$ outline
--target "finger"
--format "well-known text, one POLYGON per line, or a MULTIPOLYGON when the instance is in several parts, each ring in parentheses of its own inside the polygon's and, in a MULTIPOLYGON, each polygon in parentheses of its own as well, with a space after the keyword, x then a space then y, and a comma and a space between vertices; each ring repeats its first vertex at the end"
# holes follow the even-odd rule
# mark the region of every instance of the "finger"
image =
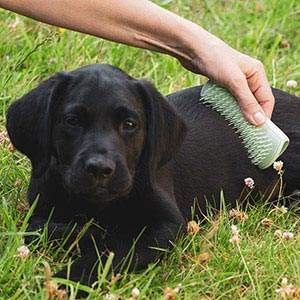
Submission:
MULTIPOLYGON (((251 80, 248 79, 248 84, 250 89, 257 101, 260 105, 269 119, 271 119, 275 103, 275 100, 270 86, 268 82, 264 83, 262 78, 259 84, 261 85, 257 88, 251 88, 251 80)), ((255 79, 256 82, 259 79, 255 79)))
POLYGON ((247 77, 248 86, 256 99, 261 106, 265 113, 268 118, 271 119, 271 118, 275 103, 275 100, 270 86, 268 81, 263 67, 261 63, 261 67, 258 68, 256 72, 247 77))
POLYGON ((227 82, 227 87, 230 91, 237 99, 239 103, 241 110, 248 122, 254 125, 258 126, 263 125, 266 120, 266 115, 263 109, 259 104, 253 94, 248 85, 245 75, 242 72, 239 77, 233 80, 233 79, 229 82, 227 82))

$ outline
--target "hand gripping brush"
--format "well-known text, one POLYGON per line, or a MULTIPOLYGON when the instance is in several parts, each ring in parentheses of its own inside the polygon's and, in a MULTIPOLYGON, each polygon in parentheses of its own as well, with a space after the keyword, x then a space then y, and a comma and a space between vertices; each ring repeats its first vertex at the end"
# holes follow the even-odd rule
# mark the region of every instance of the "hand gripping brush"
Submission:
POLYGON ((233 126, 239 136, 242 140, 252 164, 257 165, 259 169, 265 169, 273 164, 276 159, 285 151, 289 143, 289 139, 269 118, 262 126, 258 127, 248 123, 241 111, 238 103, 235 97, 224 88, 209 80, 202 88, 200 101, 216 110, 221 115, 233 126))

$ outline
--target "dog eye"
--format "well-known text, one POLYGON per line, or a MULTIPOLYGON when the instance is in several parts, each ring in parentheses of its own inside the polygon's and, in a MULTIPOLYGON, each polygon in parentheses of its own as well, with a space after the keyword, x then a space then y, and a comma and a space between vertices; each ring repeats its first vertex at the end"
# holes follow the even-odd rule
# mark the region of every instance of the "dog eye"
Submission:
POLYGON ((79 125, 79 118, 75 116, 68 116, 66 119, 67 124, 69 124, 71 126, 75 126, 79 125))
POLYGON ((128 119, 129 120, 126 120, 122 123, 121 128, 122 130, 127 131, 131 131, 135 129, 136 125, 133 121, 128 119))

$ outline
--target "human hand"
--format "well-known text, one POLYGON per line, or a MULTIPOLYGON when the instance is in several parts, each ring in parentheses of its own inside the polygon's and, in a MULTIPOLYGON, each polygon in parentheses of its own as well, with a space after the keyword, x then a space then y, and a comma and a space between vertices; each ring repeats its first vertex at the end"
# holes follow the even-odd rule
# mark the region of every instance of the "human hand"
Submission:
POLYGON ((56 6, 52 1, 22 0, 24 1, 0 0, 0 6, 50 24, 83 32, 104 38, 134 46, 169 54, 177 58, 187 70, 205 75, 228 89, 238 100, 242 111, 248 121, 255 125, 262 125, 267 117, 271 118, 274 105, 274 99, 262 63, 235 50, 222 41, 199 26, 168 11, 147 0, 113 1, 88 1, 74 0, 72 8, 72 18, 70 18, 69 1, 55 0, 56 6))
MULTIPOLYGON (((205 30, 201 29, 200 49, 194 51, 193 60, 178 59, 184 67, 193 72, 203 74, 228 89, 238 100, 242 111, 247 120, 252 124, 258 126, 263 124, 267 118, 271 118, 275 102, 263 65, 260 61, 243 54, 235 50, 219 39, 205 30)), ((192 49, 198 49, 194 47, 192 49)))

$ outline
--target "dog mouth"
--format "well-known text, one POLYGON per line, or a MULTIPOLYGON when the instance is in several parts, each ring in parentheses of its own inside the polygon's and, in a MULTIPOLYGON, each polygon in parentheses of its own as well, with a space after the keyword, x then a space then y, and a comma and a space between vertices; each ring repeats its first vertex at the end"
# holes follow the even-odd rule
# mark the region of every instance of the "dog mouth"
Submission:
POLYGON ((82 199, 79 201, 83 201, 86 202, 90 204, 90 209, 94 209, 95 211, 94 212, 98 211, 102 211, 105 207, 115 200, 119 199, 129 194, 132 189, 132 185, 122 188, 118 188, 118 190, 99 184, 95 187, 84 191, 76 191, 78 192, 73 194, 76 198, 77 199, 82 199))
POLYGON ((87 199, 93 199, 92 202, 98 202, 96 201, 105 202, 109 202, 114 199, 127 195, 131 191, 132 187, 132 182, 131 178, 127 178, 127 180, 123 180, 119 182, 117 181, 113 181, 105 179, 87 178, 79 180, 72 179, 66 183, 67 190, 72 194, 77 197, 81 197, 87 199))
POLYGON ((121 170, 115 174, 116 176, 107 177, 95 176, 86 173, 79 169, 63 168, 62 171, 63 184, 67 191, 77 199, 80 198, 84 199, 89 202, 96 203, 106 203, 118 198, 125 196, 131 192, 133 184, 134 171, 126 170, 121 170))
POLYGON ((107 198, 110 194, 112 196, 119 197, 123 196, 129 193, 132 188, 132 184, 128 184, 125 186, 120 186, 116 189, 106 185, 102 185, 104 184, 100 182, 95 186, 95 194, 98 195, 107 195, 107 198))

